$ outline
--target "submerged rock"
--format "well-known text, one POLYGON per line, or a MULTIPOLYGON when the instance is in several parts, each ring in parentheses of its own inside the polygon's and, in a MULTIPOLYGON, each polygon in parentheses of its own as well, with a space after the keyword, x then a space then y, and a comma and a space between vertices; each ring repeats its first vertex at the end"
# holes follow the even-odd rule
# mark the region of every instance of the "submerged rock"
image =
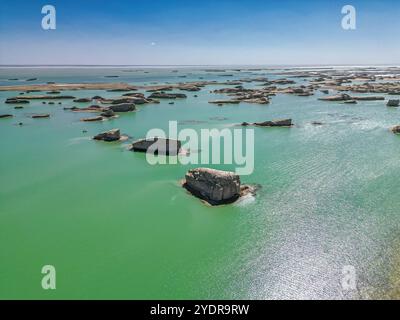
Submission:
POLYGON ((95 140, 99 140, 108 142, 117 141, 121 139, 120 130, 118 129, 114 129, 98 134, 94 137, 92 138, 95 140))
POLYGON ((133 142, 130 150, 137 152, 147 152, 155 154, 166 155, 177 155, 181 148, 181 141, 177 140, 154 137, 155 138, 141 139, 133 142))
POLYGON ((190 193, 212 205, 219 205, 232 203, 239 199, 241 192, 241 184, 239 175, 232 172, 223 171, 206 168, 196 168, 188 171, 185 176, 185 180, 183 185, 190 193))
POLYGON ((355 104, 359 103, 355 100, 347 100, 342 102, 345 104, 355 104))
POLYGON ((400 103, 400 100, 389 100, 387 104, 388 107, 399 107, 400 103))
POLYGON ((385 100, 385 97, 381 96, 356 96, 352 98, 353 100, 364 101, 374 101, 385 100))

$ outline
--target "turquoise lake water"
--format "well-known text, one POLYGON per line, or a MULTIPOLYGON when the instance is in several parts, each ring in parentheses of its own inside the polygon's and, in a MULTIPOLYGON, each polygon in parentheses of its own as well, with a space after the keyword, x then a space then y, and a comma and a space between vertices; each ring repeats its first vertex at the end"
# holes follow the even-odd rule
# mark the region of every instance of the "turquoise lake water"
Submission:
MULTIPOLYGON (((397 271, 400 222, 400 137, 392 134, 387 128, 400 123, 400 109, 386 107, 383 101, 362 102, 354 106, 317 101, 321 93, 308 97, 281 95, 273 96, 270 105, 247 104, 216 106, 207 102, 226 97, 209 92, 225 86, 207 86, 199 92, 187 93, 188 99, 139 106, 136 112, 121 115, 116 119, 99 123, 84 123, 78 120, 87 115, 63 110, 77 104, 62 99, 62 105, 44 105, 38 100, 17 110, 3 101, 19 92, 0 92, 0 113, 12 113, 14 117, 0 121, 0 298, 51 299, 276 299, 322 298, 345 299, 383 296, 393 288, 393 278, 397 271), (150 166, 144 155, 127 151, 129 141, 144 137, 150 128, 168 129, 168 120, 178 120, 180 128, 233 128, 232 124, 269 120, 277 118, 292 118, 295 126, 291 128, 255 128, 255 169, 252 175, 242 177, 242 183, 258 183, 262 187, 253 201, 218 207, 209 207, 187 193, 179 184, 186 171, 197 166, 173 165, 150 166), (128 142, 107 144, 91 140, 92 135, 117 127, 131 138, 128 142), (55 266, 57 273, 57 290, 44 291, 41 286, 41 267, 48 264, 55 266), (343 290, 341 284, 343 266, 354 266, 357 276, 357 290, 343 290), (30 119, 32 113, 51 113, 51 119, 30 119), (322 121, 324 126, 311 125, 311 121, 322 121)), ((0 85, 45 83, 49 81, 72 83, 87 82, 126 82, 134 84, 171 83, 204 80, 222 81, 263 76, 274 79, 279 70, 238 72, 226 71, 234 77, 223 77, 193 68, 182 68, 175 74, 168 68, 151 68, 125 73, 122 68, 76 69, 2 68, 0 72, 0 85), (31 82, 6 80, 12 78, 24 79, 35 77, 39 79, 31 82), (116 74, 119 78, 104 78, 116 74)), ((62 92, 77 97, 118 97, 122 93, 88 90, 62 92)), ((231 165, 210 165, 216 169, 233 170, 231 165)), ((257 83, 243 84, 250 88, 257 83)))

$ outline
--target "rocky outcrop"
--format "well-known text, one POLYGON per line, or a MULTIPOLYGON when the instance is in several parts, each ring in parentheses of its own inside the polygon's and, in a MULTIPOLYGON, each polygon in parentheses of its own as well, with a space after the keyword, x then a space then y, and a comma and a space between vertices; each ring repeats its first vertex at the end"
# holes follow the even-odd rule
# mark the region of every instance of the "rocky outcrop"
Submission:
POLYGON ((136 109, 135 105, 132 103, 122 103, 120 104, 115 104, 110 106, 109 109, 110 109, 114 112, 128 112, 135 111, 136 109))
POLYGON ((177 99, 177 98, 181 99, 183 98, 187 98, 187 95, 182 93, 172 93, 158 92, 154 92, 147 98, 154 99, 177 99))
POLYGON ((293 125, 292 120, 293 119, 282 119, 278 120, 275 120, 262 122, 254 123, 255 126, 270 127, 290 127, 293 125))
POLYGON ((400 103, 400 100, 389 100, 387 104, 388 107, 399 107, 400 103))
POLYGON ((120 130, 118 129, 114 129, 107 131, 99 134, 92 138, 95 140, 99 140, 107 142, 119 141, 121 138, 120 130))
POLYGON ((190 170, 186 173, 183 185, 190 193, 212 205, 220 205, 234 202, 239 199, 241 192, 241 185, 240 178, 236 173, 206 168, 198 168, 190 170))
POLYGON ((181 148, 181 141, 177 140, 154 137, 155 138, 141 139, 136 141, 132 143, 130 150, 137 152, 141 152, 164 155, 169 155, 173 156, 178 154, 181 148))
POLYGON ((279 119, 281 120, 276 120, 261 122, 253 123, 243 122, 242 121, 241 126, 252 126, 250 125, 265 127, 289 127, 293 126, 292 119, 279 119))

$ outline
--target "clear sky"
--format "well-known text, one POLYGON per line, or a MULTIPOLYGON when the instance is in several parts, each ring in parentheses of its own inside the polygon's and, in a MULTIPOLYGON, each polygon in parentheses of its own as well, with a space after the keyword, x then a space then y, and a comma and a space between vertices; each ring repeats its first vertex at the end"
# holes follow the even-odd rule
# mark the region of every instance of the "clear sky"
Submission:
POLYGON ((267 65, 278 64, 400 64, 400 0, 245 0, 63 0, 0 0, 0 64, 87 64, 172 65, 263 64, 267 65), (343 30, 341 26, 342 15, 341 8, 349 3, 357 9, 357 30, 343 30), (41 26, 42 16, 41 9, 46 3, 56 7, 56 30, 43 30, 41 26))

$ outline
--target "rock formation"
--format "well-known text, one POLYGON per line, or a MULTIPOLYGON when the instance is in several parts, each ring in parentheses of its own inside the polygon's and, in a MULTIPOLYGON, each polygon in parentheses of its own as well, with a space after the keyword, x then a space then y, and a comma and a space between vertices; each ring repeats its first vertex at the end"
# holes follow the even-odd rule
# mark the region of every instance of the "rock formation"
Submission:
POLYGON ((165 155, 169 155, 173 156, 178 154, 181 148, 181 143, 179 140, 167 139, 155 137, 154 138, 142 139, 133 142, 130 150, 137 152, 147 152, 155 154, 165 155))
POLYGON ((97 135, 92 139, 97 140, 105 141, 107 142, 118 141, 121 139, 120 130, 118 129, 114 129, 101 133, 97 135))
POLYGON ((240 177, 236 173, 204 168, 196 168, 188 171, 185 176, 185 181, 183 186, 194 195, 212 205, 220 205, 234 202, 240 197, 241 187, 240 177))

